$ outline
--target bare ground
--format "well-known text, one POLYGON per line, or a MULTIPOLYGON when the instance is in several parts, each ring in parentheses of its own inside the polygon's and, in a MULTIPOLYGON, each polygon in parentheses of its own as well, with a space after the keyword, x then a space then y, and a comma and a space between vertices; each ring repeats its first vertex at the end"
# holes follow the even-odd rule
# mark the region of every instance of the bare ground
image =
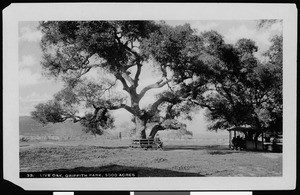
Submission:
POLYGON ((81 172, 129 171, 136 171, 139 177, 160 176, 158 177, 171 176, 239 176, 254 177, 277 176, 282 176, 282 153, 253 152, 249 151, 237 151, 229 150, 227 145, 223 143, 202 143, 187 141, 168 141, 164 142, 165 147, 163 151, 157 150, 152 150, 132 149, 128 148, 130 140, 87 140, 85 141, 51 142, 26 142, 20 144, 20 172, 35 172, 46 171, 66 173, 81 172))

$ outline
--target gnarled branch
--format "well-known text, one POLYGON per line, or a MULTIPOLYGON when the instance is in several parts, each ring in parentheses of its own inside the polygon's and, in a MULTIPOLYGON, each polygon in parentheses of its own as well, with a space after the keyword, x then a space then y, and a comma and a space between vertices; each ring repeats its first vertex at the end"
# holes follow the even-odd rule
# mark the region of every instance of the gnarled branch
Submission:
POLYGON ((160 88, 164 86, 164 85, 168 83, 167 79, 165 82, 164 79, 162 79, 157 82, 153 84, 151 84, 142 89, 140 93, 138 94, 139 98, 139 99, 143 99, 142 98, 145 94, 146 92, 152 89, 156 88, 160 88))
POLYGON ((141 68, 142 66, 138 61, 137 66, 137 70, 135 75, 134 82, 135 87, 139 86, 138 85, 139 77, 141 73, 141 68))
POLYGON ((165 102, 170 102, 168 103, 174 104, 179 103, 181 100, 178 98, 174 98, 162 97, 160 98, 155 102, 152 104, 150 111, 151 113, 155 113, 157 110, 159 105, 165 102))
POLYGON ((135 111, 129 106, 125 104, 119 104, 121 105, 113 106, 109 106, 108 109, 111 110, 115 110, 123 108, 125 109, 129 112, 134 115, 135 113, 135 111))
POLYGON ((120 80, 123 86, 123 89, 129 93, 130 89, 129 91, 129 87, 126 82, 126 81, 120 73, 116 73, 118 74, 115 74, 115 77, 119 80, 120 80))
POLYGON ((127 72, 123 72, 122 75, 123 78, 127 80, 125 81, 127 81, 132 85, 130 86, 134 86, 135 82, 134 81, 129 75, 127 72))
POLYGON ((210 110, 211 111, 215 110, 213 108, 213 107, 207 104, 203 103, 201 103, 197 101, 191 99, 187 99, 194 104, 198 105, 199 106, 204 107, 210 110))

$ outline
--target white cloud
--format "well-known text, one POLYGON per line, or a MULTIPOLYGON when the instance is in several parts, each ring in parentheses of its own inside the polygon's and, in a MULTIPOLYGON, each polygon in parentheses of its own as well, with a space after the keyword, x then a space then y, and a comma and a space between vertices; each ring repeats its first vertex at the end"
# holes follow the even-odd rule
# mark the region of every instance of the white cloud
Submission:
POLYGON ((36 104, 37 103, 32 102, 28 103, 21 103, 20 101, 19 108, 19 115, 22 116, 30 116, 30 113, 33 111, 36 104))
POLYGON ((26 67, 30 67, 34 65, 38 62, 36 58, 34 56, 30 55, 24 55, 19 63, 19 67, 21 68, 26 67))
POLYGON ((24 97, 20 96, 19 98, 20 102, 25 103, 33 102, 35 103, 44 102, 51 99, 52 97, 51 95, 46 93, 40 94, 39 94, 35 92, 32 93, 24 97))
MULTIPOLYGON (((219 25, 215 22, 199 21, 191 21, 187 22, 190 23, 192 29, 196 29, 198 32, 199 33, 204 31, 215 30, 218 26, 219 25)), ((166 21, 167 24, 173 26, 182 25, 186 23, 186 21, 166 21)))
POLYGON ((201 22, 194 22, 196 23, 192 23, 191 26, 193 28, 197 29, 199 33, 200 32, 207 31, 211 30, 216 29, 217 25, 218 27, 217 23, 213 22, 208 23, 204 24, 201 22))
POLYGON ((235 44, 239 39, 243 38, 247 38, 251 39, 256 42, 257 45, 260 53, 268 49, 271 45, 270 38, 277 32, 273 32, 279 30, 279 26, 276 24, 275 26, 265 30, 258 30, 254 28, 250 28, 245 25, 242 25, 237 27, 233 27, 228 30, 227 33, 224 34, 224 38, 227 43, 235 44))
POLYGON ((246 25, 242 25, 238 27, 233 27, 229 29, 227 33, 224 36, 224 38, 227 40, 225 41, 232 44, 236 43, 236 41, 242 38, 251 38, 255 37, 256 31, 254 29, 250 29, 245 26, 246 25))
POLYGON ((33 111, 35 106, 39 103, 45 102, 48 100, 52 99, 52 97, 51 95, 46 93, 40 94, 34 92, 24 97, 20 96, 19 99, 19 115, 30 115, 30 112, 33 111))
POLYGON ((46 83, 50 81, 43 77, 42 76, 39 67, 37 67, 38 62, 37 58, 32 55, 23 55, 21 60, 19 63, 19 86, 22 87, 37 84, 46 83))
POLYGON ((283 27, 282 24, 282 22, 277 22, 273 24, 272 25, 270 28, 272 29, 270 30, 279 31, 281 32, 283 27))
POLYGON ((41 40, 42 35, 41 31, 36 30, 32 29, 28 26, 24 26, 26 27, 22 27, 20 30, 21 33, 20 38, 21 41, 36 42, 41 40))
POLYGON ((39 83, 41 78, 41 75, 37 73, 32 73, 32 71, 30 69, 26 68, 19 70, 19 86, 24 86, 33 85, 39 83))

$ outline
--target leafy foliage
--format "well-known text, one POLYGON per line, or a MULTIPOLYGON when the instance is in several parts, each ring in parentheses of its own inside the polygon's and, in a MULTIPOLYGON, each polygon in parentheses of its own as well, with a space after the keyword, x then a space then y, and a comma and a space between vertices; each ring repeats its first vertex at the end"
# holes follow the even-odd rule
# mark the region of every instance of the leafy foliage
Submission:
POLYGON ((166 67, 170 68, 174 73, 174 81, 182 82, 187 76, 187 74, 192 74, 192 70, 189 72, 186 71, 191 69, 186 67, 194 68, 194 61, 197 61, 198 52, 199 52, 202 46, 201 38, 194 33, 195 31, 187 24, 181 26, 171 27, 162 23, 160 31, 151 34, 149 38, 142 42, 141 47, 142 51, 147 55, 151 56, 161 67, 160 67, 166 77, 166 67))
POLYGON ((102 135, 104 130, 106 129, 113 128, 114 126, 114 120, 107 110, 108 109, 103 109, 95 115, 93 113, 89 113, 85 115, 84 119, 79 122, 85 127, 84 131, 89 132, 95 135, 98 134, 98 135, 102 135))
MULTIPOLYGON (((211 122, 209 128, 213 130, 224 129, 234 126, 250 125, 258 129, 274 129, 282 113, 282 69, 282 39, 275 37, 272 40, 273 44, 265 55, 270 59, 267 64, 261 64, 255 55, 258 49, 254 41, 247 39, 239 39, 235 45, 226 44, 221 35, 215 31, 210 31, 202 33, 199 37, 193 39, 194 46, 188 47, 189 38, 195 36, 191 30, 189 35, 183 39, 184 44, 174 47, 170 46, 171 53, 167 51, 168 46, 172 40, 172 31, 170 30, 163 36, 158 36, 153 40, 160 39, 153 48, 152 55, 154 59, 165 65, 174 71, 175 80, 180 88, 173 95, 185 100, 180 102, 192 102, 187 108, 192 108, 194 104, 208 109, 206 115, 211 122), (165 57, 167 52, 171 57, 165 57), (181 70, 180 65, 185 66, 181 70), (167 46, 163 45, 167 41, 167 46)), ((188 24, 184 28, 189 29, 188 24)), ((280 125, 277 130, 282 128, 280 125)), ((155 44, 152 40, 151 44, 155 44)), ((174 116, 178 114, 173 113, 174 116)))
MULTIPOLYGON (((272 39, 272 46, 264 55, 268 60, 265 64, 258 60, 255 54, 258 49, 254 41, 247 39, 241 39, 234 45, 225 43, 222 35, 215 31, 209 31, 198 34, 188 24, 172 27, 163 22, 143 21, 49 21, 40 23, 40 28, 43 34, 41 45, 43 53, 42 65, 45 73, 50 76, 60 79, 65 83, 64 89, 57 93, 52 101, 37 105, 32 115, 41 122, 60 122, 70 118, 85 125, 87 131, 97 134, 101 134, 105 128, 112 128, 114 120, 108 111, 123 108, 133 115, 133 120, 136 124, 136 132, 145 139, 145 131, 147 123, 157 123, 151 137, 159 130, 171 128, 176 129, 184 129, 184 125, 178 122, 179 117, 191 120, 191 113, 199 107, 208 109, 206 115, 211 124, 210 129, 216 130, 236 126, 249 125, 262 130, 269 129, 275 129, 281 132, 282 114, 282 36, 277 36, 272 39), (147 61, 152 61, 154 66, 161 73, 162 78, 158 81, 145 87, 138 93, 137 89, 139 85, 142 68, 148 65, 147 61), (149 90, 161 88, 167 86, 166 90, 158 95, 156 100, 145 109, 140 108, 139 102, 149 90), (88 80, 85 76, 92 70, 102 70, 113 79, 88 80), (121 84, 128 97, 112 92, 117 84, 121 84), (85 116, 78 116, 79 109, 86 109, 85 116), (131 101, 127 105, 127 100, 131 101)), ((263 21, 260 26, 267 25, 263 21)))
POLYGON ((45 103, 41 103, 37 105, 36 104, 35 110, 31 112, 31 116, 36 120, 44 124, 46 124, 49 122, 62 122, 66 119, 63 118, 64 112, 64 111, 58 102, 54 101, 49 101, 45 103))
MULTIPOLYGON (((265 55, 270 57, 268 63, 262 64, 256 59, 255 54, 257 47, 253 41, 248 39, 241 39, 234 45, 229 45, 220 40, 220 35, 216 38, 209 38, 208 41, 214 41, 206 44, 205 50, 208 49, 207 55, 203 55, 204 64, 209 64, 209 72, 200 72, 200 75, 205 73, 207 80, 206 89, 205 93, 199 93, 193 98, 199 105, 208 109, 206 116, 212 122, 209 128, 213 130, 228 128, 234 126, 241 126, 246 125, 254 127, 261 130, 265 129, 275 130, 275 124, 280 124, 280 116, 282 116, 282 69, 282 54, 280 42, 278 37, 273 39, 273 44, 270 49, 265 55), (210 45, 217 45, 212 49, 210 45), (278 117, 271 117, 275 115, 278 117), (213 51, 214 55, 211 55, 213 51)), ((282 126, 278 125, 276 130, 282 131, 282 126)), ((217 36, 213 33, 207 37, 217 36)))
POLYGON ((142 21, 49 21, 47 22, 41 22, 40 27, 41 30, 44 35, 42 39, 41 47, 42 47, 44 60, 42 64, 45 69, 52 75, 57 76, 62 73, 66 73, 83 74, 82 71, 88 71, 93 66, 100 66, 112 72, 122 71, 122 69, 132 65, 131 64, 135 57, 134 51, 129 45, 146 37, 155 27, 154 22, 142 21), (91 56, 94 56, 96 60, 92 66, 89 61, 91 56))
MULTIPOLYGON (((88 131, 95 129, 95 133, 101 133, 97 127, 107 128, 113 121, 109 114, 109 120, 102 121, 101 117, 107 116, 101 114, 103 110, 112 110, 124 108, 136 117, 143 118, 144 115, 139 107, 139 102, 146 92, 153 88, 159 88, 166 84, 165 82, 152 85, 144 89, 142 93, 138 95, 137 90, 141 68, 148 57, 140 48, 144 40, 150 38, 150 35, 161 29, 161 26, 151 21, 48 21, 40 23, 40 28, 43 34, 41 45, 43 53, 43 59, 42 64, 45 74, 62 80, 65 84, 65 88, 55 95, 54 99, 60 106, 64 113, 61 117, 63 119, 52 122, 59 122, 68 118, 72 118, 75 122, 80 121, 87 127, 88 131), (114 83, 103 81, 97 82, 93 81, 89 81, 83 78, 87 73, 95 69, 100 69, 106 72, 116 79, 114 83), (128 93, 131 100, 131 105, 127 105, 124 97, 116 94, 105 99, 105 95, 116 85, 117 80, 121 82, 124 90, 128 93), (78 116, 78 111, 85 107, 89 112, 84 116, 78 116), (136 72, 133 78, 133 67, 135 67, 136 72)), ((37 107, 42 111, 43 107, 37 107)))

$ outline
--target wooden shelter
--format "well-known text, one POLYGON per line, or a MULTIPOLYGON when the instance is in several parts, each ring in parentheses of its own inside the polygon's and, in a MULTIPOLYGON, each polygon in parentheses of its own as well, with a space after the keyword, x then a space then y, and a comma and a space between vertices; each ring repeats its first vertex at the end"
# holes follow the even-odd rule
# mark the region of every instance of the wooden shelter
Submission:
POLYGON ((264 132, 263 132, 251 127, 233 127, 235 128, 228 129, 229 133, 229 146, 231 149, 233 145, 232 143, 232 139, 237 137, 237 134, 239 134, 243 133, 245 140, 245 149, 250 150, 264 150, 264 132), (260 135, 260 139, 259 140, 258 136, 255 135, 260 135), (233 132, 233 136, 232 134, 233 132))

